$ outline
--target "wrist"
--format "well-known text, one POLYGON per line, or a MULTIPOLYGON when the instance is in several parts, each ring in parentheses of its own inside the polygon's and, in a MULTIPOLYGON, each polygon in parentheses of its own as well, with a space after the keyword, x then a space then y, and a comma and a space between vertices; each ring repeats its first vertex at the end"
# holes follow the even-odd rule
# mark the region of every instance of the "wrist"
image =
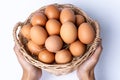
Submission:
POLYGON ((31 71, 33 70, 29 71, 23 70, 22 80, 39 80, 41 76, 41 72, 39 71, 31 71))
POLYGON ((95 72, 89 72, 91 73, 87 72, 82 73, 78 74, 78 76, 79 80, 95 80, 94 73, 95 72))
POLYGON ((88 74, 85 73, 85 74, 80 75, 80 78, 78 79, 83 80, 91 80, 88 74))

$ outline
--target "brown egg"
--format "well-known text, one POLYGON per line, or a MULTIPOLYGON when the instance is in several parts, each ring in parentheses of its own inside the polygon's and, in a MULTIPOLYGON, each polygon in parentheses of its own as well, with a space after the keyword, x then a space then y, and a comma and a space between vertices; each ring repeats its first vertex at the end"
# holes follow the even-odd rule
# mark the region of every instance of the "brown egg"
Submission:
POLYGON ((86 45, 81 42, 78 40, 76 41, 71 44, 70 45, 69 49, 72 54, 72 55, 76 57, 81 56, 85 53, 86 47, 86 45))
POLYGON ((52 52, 56 52, 60 50, 62 48, 63 44, 63 43, 60 37, 55 35, 51 36, 49 36, 45 42, 45 47, 46 47, 48 51, 52 52))
POLYGON ((30 40, 30 31, 32 27, 33 26, 29 23, 25 25, 21 28, 21 31, 20 31, 23 36, 27 39, 30 40))
POLYGON ((42 13, 35 13, 31 18, 31 22, 33 26, 45 26, 45 25, 47 21, 47 20, 46 16, 42 13))
POLYGON ((79 28, 79 25, 83 23, 84 21, 85 23, 85 18, 81 15, 76 15, 76 24, 79 28))
POLYGON ((77 39, 77 29, 75 25, 71 22, 65 22, 61 27, 60 31, 60 35, 64 42, 69 44, 73 42, 77 39))
POLYGON ((91 24, 87 23, 83 23, 79 26, 78 31, 78 37, 81 42, 85 44, 89 44, 93 42, 95 38, 95 32, 91 24))
POLYGON ((55 54, 51 52, 48 51, 48 50, 44 50, 40 52, 38 56, 38 59, 43 62, 45 63, 49 63, 47 64, 52 63, 53 63, 55 59, 55 54))
POLYGON ((72 60, 72 56, 69 50, 65 49, 58 51, 55 55, 55 59, 56 63, 62 64, 70 62, 72 60))
POLYGON ((59 9, 54 5, 50 5, 46 7, 45 12, 45 13, 49 19, 59 19, 60 13, 59 9))
POLYGON ((27 44, 27 46, 29 50, 31 53, 31 54, 38 55, 43 48, 43 46, 40 46, 36 44, 32 41, 30 40, 27 44))
POLYGON ((65 8, 61 11, 60 16, 60 20, 62 24, 68 21, 75 23, 75 16, 73 10, 69 8, 65 8))
POLYGON ((39 26, 33 26, 30 31, 31 40, 37 44, 39 45, 43 45, 45 43, 45 39, 46 40, 48 35, 47 32, 43 27, 39 26))
POLYGON ((58 34, 60 33, 61 23, 55 19, 49 19, 46 24, 46 29, 49 35, 53 35, 58 34))

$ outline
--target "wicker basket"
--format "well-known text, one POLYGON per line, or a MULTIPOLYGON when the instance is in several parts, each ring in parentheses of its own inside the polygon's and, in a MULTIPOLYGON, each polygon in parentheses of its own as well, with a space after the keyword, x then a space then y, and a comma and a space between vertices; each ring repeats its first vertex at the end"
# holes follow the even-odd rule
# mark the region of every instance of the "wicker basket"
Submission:
POLYGON ((75 5, 69 4, 53 4, 55 5, 59 8, 61 9, 64 8, 71 8, 75 13, 83 15, 86 19, 87 22, 91 24, 94 28, 96 33, 96 35, 95 39, 93 43, 87 46, 88 49, 85 54, 81 57, 74 57, 72 61, 66 64, 46 64, 42 62, 39 61, 32 56, 28 54, 27 50, 25 49, 24 44, 26 41, 22 36, 21 38, 20 32, 20 28, 21 30, 22 26, 30 22, 31 17, 34 13, 38 12, 42 12, 44 11, 46 6, 43 7, 32 13, 26 20, 27 21, 22 22, 18 22, 15 26, 13 30, 13 34, 14 40, 17 46, 19 47, 20 51, 23 55, 26 60, 27 61, 31 64, 37 67, 47 71, 53 74, 58 75, 66 74, 71 72, 77 69, 79 65, 80 66, 88 57, 90 57, 95 50, 97 46, 99 43, 100 39, 100 35, 99 24, 95 21, 90 18, 84 11, 79 8, 74 6, 75 5))

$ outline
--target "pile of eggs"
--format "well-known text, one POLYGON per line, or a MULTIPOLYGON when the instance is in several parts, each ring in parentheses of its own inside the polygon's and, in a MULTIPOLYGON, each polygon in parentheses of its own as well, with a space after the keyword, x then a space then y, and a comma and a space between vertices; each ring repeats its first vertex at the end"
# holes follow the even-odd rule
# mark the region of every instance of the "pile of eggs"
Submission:
POLYGON ((53 5, 48 5, 43 12, 38 12, 32 15, 31 19, 30 17, 30 22, 22 26, 21 30, 20 31, 23 37, 27 39, 27 43, 25 45, 26 47, 29 51, 31 55, 37 56, 37 59, 42 62, 44 63, 51 64, 53 63, 62 64, 68 63, 72 61, 73 57, 81 57, 86 51, 87 45, 92 43, 94 41, 95 37, 95 33, 94 29, 91 24, 87 22, 84 16, 79 14, 76 14, 72 9, 68 8, 59 9, 57 6, 53 5))

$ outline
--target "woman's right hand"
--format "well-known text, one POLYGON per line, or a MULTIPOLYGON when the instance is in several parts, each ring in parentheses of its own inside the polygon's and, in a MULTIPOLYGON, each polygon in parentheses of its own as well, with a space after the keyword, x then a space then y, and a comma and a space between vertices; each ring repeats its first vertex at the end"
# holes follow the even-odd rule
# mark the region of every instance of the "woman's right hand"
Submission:
POLYGON ((14 48, 14 50, 16 54, 18 60, 23 70, 23 72, 22 79, 20 80, 39 80, 41 78, 42 74, 42 70, 32 65, 27 62, 26 61, 23 56, 21 52, 20 52, 18 47, 15 45, 14 48))

